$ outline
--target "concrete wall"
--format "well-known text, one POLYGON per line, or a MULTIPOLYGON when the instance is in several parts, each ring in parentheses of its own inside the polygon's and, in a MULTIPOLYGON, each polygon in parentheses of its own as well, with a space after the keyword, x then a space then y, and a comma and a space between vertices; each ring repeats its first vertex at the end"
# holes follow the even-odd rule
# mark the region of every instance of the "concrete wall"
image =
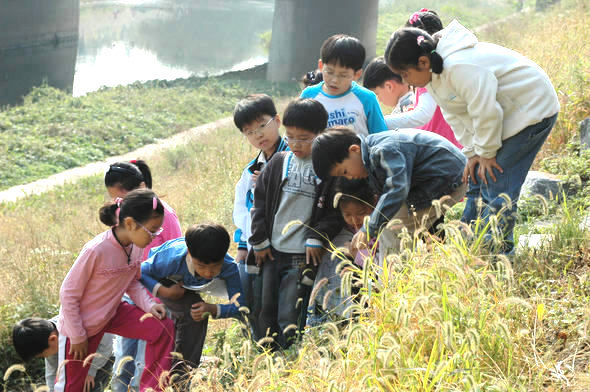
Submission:
POLYGON ((278 81, 299 80, 308 71, 316 69, 321 45, 325 39, 334 34, 342 33, 354 36, 360 39, 364 44, 368 59, 374 58, 376 51, 376 32, 377 28, 378 0, 275 0, 275 4, 268 72, 267 76, 269 80, 278 81))
POLYGON ((0 105, 19 103, 23 96, 27 94, 31 88, 40 84, 44 81, 55 87, 71 91, 73 83, 77 50, 79 15, 79 0, 1 0, 0 7, 0 105))

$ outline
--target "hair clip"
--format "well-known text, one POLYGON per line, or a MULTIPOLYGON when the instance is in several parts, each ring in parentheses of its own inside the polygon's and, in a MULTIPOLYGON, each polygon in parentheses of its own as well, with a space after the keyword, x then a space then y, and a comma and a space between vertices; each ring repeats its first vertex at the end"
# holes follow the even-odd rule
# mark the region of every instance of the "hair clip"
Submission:
POLYGON ((417 43, 419 47, 421 44, 425 39, 426 38, 422 35, 421 35, 417 37, 417 43))
POLYGON ((129 161, 130 163, 135 164, 137 163, 137 160, 135 159, 133 159, 129 161))
POLYGON ((428 12, 430 11, 426 8, 421 8, 419 12, 428 12))
POLYGON ((153 199, 153 204, 152 202, 153 210, 156 210, 157 209, 158 201, 157 197, 154 196, 153 199))
POLYGON ((414 25, 420 18, 419 12, 416 12, 412 14, 412 15, 409 19, 409 23, 412 25, 414 25))

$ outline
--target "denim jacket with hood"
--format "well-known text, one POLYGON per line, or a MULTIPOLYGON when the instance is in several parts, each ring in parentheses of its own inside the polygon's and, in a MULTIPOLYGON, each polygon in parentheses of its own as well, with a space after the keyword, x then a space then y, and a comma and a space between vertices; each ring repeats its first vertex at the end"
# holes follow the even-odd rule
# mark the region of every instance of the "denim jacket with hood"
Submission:
POLYGON ((397 213, 404 202, 416 211, 431 207, 432 201, 450 194, 461 185, 463 171, 467 160, 460 150, 446 139, 434 133, 415 129, 401 129, 370 135, 364 138, 360 136, 363 162, 368 173, 368 182, 381 195, 374 211, 370 217, 368 228, 364 228, 372 237, 397 213))

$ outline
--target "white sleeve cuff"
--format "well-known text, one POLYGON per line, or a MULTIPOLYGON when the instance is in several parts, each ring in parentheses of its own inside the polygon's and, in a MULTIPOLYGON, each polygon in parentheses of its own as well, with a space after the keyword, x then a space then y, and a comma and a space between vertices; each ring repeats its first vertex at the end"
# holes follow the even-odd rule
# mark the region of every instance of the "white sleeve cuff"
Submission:
POLYGON ((219 304, 216 304, 217 311, 216 312, 216 316, 212 318, 217 319, 219 319, 220 318, 221 308, 219 304))
POLYGON ((269 248, 271 245, 270 240, 266 239, 258 244, 252 246, 255 251, 260 251, 269 248))
POLYGON ((323 248, 323 243, 321 240, 313 238, 308 238, 306 241, 305 245, 306 247, 319 248, 323 248))
POLYGON ((156 283, 153 288, 151 294, 155 297, 157 297, 157 293, 159 289, 162 285, 161 283, 156 283))

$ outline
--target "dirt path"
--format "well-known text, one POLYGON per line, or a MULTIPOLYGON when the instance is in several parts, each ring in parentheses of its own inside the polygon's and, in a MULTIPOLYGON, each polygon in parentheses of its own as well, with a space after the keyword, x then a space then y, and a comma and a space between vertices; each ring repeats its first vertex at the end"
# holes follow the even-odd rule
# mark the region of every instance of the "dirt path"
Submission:
POLYGON ((0 192, 0 203, 13 202, 21 198, 34 194, 40 194, 52 190, 54 187, 73 182, 81 178, 103 173, 111 163, 145 157, 160 151, 184 144, 191 138, 197 135, 205 134, 218 128, 232 126, 233 124, 231 116, 193 128, 175 135, 158 143, 147 145, 136 150, 122 155, 111 157, 103 161, 91 163, 81 167, 73 168, 27 184, 15 186, 0 192))

